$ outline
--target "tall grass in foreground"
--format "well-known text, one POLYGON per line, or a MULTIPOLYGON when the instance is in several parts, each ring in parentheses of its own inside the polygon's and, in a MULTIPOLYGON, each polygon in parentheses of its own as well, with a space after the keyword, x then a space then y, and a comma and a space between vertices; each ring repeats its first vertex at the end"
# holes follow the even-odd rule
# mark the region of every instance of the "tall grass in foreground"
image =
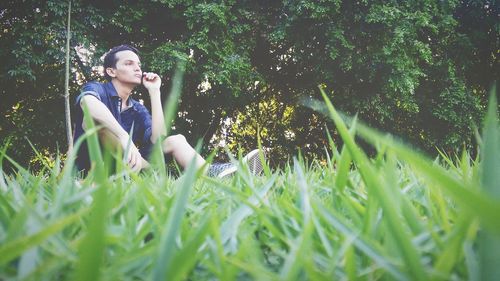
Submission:
MULTIPOLYGON (((94 158, 101 159, 98 167, 84 179, 74 179, 71 156, 63 171, 56 165, 36 175, 18 165, 16 174, 0 173, 0 279, 39 280, 236 280, 497 280, 500 276, 500 173, 500 141, 495 101, 491 103, 482 139, 480 159, 473 159, 465 152, 456 158, 443 155, 440 159, 432 160, 385 135, 381 134, 353 121, 349 129, 325 97, 328 109, 345 144, 341 149, 333 143, 326 151, 327 163, 297 159, 284 168, 259 177, 251 176, 247 168, 240 169, 234 178, 222 180, 205 177, 191 167, 178 179, 154 169, 136 175, 119 166, 117 174, 108 177, 107 157, 99 152, 95 136, 88 132, 94 158), (355 132, 378 148, 378 155, 369 159, 354 141, 355 132)), ((0 156, 8 160, 4 148, 0 156)))

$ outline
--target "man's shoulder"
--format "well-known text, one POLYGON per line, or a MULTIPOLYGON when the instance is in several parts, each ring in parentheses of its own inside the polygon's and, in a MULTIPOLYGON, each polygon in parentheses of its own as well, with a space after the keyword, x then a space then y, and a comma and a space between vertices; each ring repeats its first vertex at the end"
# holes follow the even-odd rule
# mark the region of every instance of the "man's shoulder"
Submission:
POLYGON ((84 86, 87 85, 95 85, 93 84, 98 85, 102 85, 105 83, 101 82, 100 82, 96 80, 92 80, 90 81, 89 81, 83 84, 84 86))
POLYGON ((102 102, 103 102, 109 98, 106 98, 110 95, 106 89, 105 84, 106 83, 101 83, 97 81, 92 81, 85 83, 81 88, 80 93, 76 98, 76 103, 74 104, 79 104, 81 100, 84 96, 93 96, 100 100, 102 102))
POLYGON ((106 91, 103 83, 96 81, 91 81, 86 83, 82 86, 81 91, 82 93, 90 91, 95 92, 99 94, 105 93, 106 91))

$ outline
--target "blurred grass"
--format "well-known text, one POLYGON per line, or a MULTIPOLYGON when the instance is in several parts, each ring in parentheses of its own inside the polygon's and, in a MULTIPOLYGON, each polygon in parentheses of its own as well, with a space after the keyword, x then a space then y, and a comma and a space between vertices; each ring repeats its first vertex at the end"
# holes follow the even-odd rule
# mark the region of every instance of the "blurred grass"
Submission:
MULTIPOLYGON (((328 110, 345 144, 341 149, 332 140, 326 151, 326 163, 313 160, 308 162, 300 156, 283 169, 272 171, 266 166, 264 176, 252 176, 246 167, 240 168, 236 176, 223 180, 205 177, 191 166, 177 179, 157 168, 135 175, 122 165, 118 165, 116 173, 110 176, 108 156, 101 153, 96 145, 91 150, 96 166, 85 179, 76 176, 72 167, 74 159, 70 154, 62 170, 56 165, 48 165, 38 174, 18 166, 15 173, 0 172, 0 280, 208 280, 489 280, 498 278, 500 251, 497 250, 500 230, 500 203, 498 182, 499 132, 496 101, 492 101, 482 138, 481 156, 474 159, 466 152, 458 156, 441 155, 439 159, 430 159, 391 137, 375 131, 356 121, 344 121, 325 97, 328 110), (369 159, 355 142, 358 135, 379 149, 377 155, 369 159)), ((12 161, 3 147, 0 151, 0 160, 12 161)), ((94 146, 96 140, 91 129, 86 135, 94 146)))

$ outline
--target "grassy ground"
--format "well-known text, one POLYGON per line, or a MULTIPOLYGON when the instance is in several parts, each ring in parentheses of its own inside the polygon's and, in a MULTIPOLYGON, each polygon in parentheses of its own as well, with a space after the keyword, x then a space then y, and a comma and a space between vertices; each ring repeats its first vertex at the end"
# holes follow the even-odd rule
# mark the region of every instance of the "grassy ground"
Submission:
POLYGON ((96 169, 84 180, 75 179, 70 156, 63 171, 57 165, 36 175, 18 166, 17 174, 0 173, 0 279, 39 280, 366 280, 497 280, 500 276, 500 172, 500 141, 495 106, 491 107, 481 142, 481 157, 473 160, 467 153, 451 158, 444 155, 438 159, 429 159, 391 138, 373 131, 353 121, 348 128, 327 100, 329 111, 345 144, 341 150, 333 145, 325 152, 328 160, 322 163, 298 158, 281 170, 271 171, 267 168, 263 176, 252 176, 244 166, 234 178, 222 180, 205 177, 190 167, 180 178, 174 178, 156 168, 141 174, 132 174, 118 166, 118 174, 108 177, 106 161, 98 151, 95 137, 90 137, 94 159, 98 159, 96 169), (353 141, 354 131, 378 148, 378 155, 369 159, 353 141))

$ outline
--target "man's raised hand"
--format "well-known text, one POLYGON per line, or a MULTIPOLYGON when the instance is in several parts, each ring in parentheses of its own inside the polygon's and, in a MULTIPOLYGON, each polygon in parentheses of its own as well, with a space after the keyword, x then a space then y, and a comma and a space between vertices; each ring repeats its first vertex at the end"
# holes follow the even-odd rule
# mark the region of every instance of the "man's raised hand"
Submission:
POLYGON ((151 92, 153 90, 159 90, 161 85, 161 79, 158 74, 150 72, 143 72, 142 76, 143 74, 142 82, 144 86, 147 90, 151 92))

